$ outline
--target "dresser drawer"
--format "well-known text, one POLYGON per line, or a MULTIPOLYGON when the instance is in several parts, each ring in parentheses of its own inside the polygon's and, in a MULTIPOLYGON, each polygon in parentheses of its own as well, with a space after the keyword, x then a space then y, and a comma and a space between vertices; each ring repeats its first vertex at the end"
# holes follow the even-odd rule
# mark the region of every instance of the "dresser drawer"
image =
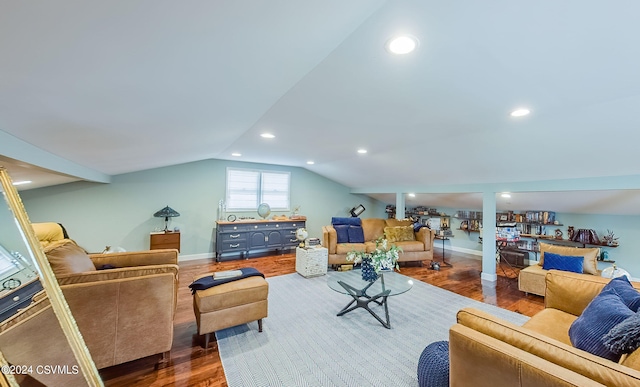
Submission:
POLYGON ((236 243, 239 241, 246 241, 247 235, 249 233, 243 232, 233 232, 229 233, 223 233, 219 234, 223 243, 236 243))
POLYGON ((246 250, 247 246, 247 243, 244 239, 243 241, 223 242, 221 243, 220 250, 221 253, 236 252, 242 252, 246 250))
POLYGON ((175 249, 180 250, 180 232, 171 232, 173 233, 153 234, 150 235, 150 250, 159 249, 175 249))
POLYGON ((221 233, 226 232, 244 231, 248 230, 248 229, 250 225, 246 224, 241 224, 235 223, 237 224, 218 224, 217 227, 217 231, 221 233))

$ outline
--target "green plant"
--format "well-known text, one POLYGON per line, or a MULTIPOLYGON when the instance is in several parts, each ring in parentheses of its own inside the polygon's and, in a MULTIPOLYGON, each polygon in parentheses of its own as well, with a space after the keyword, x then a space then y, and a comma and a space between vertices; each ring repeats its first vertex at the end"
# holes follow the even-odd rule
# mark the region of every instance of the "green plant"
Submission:
POLYGON ((402 253, 402 248, 388 242, 388 240, 381 237, 375 240, 376 249, 372 252, 364 252, 352 251, 348 253, 346 259, 355 263, 358 263, 367 258, 371 259, 371 263, 376 273, 378 273, 382 270, 389 269, 395 269, 399 270, 398 260, 400 251, 402 253))

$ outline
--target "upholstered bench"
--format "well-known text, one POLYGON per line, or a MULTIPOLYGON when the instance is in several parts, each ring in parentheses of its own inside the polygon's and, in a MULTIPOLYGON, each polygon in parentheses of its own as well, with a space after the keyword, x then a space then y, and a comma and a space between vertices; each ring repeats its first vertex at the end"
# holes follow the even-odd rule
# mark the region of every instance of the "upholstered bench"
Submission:
MULTIPOLYGON (((268 316, 268 283, 263 277, 254 276, 233 281, 202 290, 195 291, 193 297, 193 306, 199 335, 205 335, 205 349, 209 343, 209 334, 216 331, 258 320, 259 332, 262 332, 262 319, 268 316)), ((195 280, 213 274, 209 273, 195 278, 195 280)))

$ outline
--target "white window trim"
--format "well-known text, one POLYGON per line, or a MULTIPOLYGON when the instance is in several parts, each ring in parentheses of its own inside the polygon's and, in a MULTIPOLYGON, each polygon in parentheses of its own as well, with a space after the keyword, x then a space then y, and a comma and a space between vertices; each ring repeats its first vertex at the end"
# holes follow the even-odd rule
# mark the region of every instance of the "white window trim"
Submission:
POLYGON ((264 173, 287 175, 288 184, 287 187, 287 207, 275 207, 268 203, 271 207, 271 211, 283 212, 290 211, 291 204, 291 173, 286 171, 252 169, 242 168, 227 167, 225 174, 225 195, 226 211, 231 212, 253 212, 257 210, 258 205, 264 202, 262 190, 262 181, 264 173), (256 190, 257 190, 257 204, 252 208, 235 208, 229 207, 230 200, 229 179, 229 171, 239 171, 254 172, 259 174, 256 190))

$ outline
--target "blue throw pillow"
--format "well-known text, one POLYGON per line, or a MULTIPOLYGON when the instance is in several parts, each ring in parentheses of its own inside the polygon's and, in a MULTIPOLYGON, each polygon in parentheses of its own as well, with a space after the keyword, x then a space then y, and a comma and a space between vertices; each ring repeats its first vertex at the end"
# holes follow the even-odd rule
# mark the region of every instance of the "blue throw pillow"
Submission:
POLYGON ((572 272, 579 273, 583 273, 584 256, 565 256, 553 253, 545 252, 544 257, 543 265, 543 269, 548 270, 554 269, 559 270, 572 272))
POLYGON ((570 341, 574 347, 616 362, 620 359, 621 354, 612 352, 604 343, 604 338, 613 327, 622 322, 634 314, 624 303, 617 293, 612 289, 604 290, 590 302, 579 318, 574 321, 569 330, 570 341))
POLYGON ((350 243, 365 243, 363 229, 361 226, 356 226, 350 225, 348 230, 349 240, 350 243))
POLYGON ((356 217, 332 217, 331 225, 348 225, 361 226, 361 219, 356 217))
POLYGON ((640 293, 632 286, 630 282, 626 276, 622 276, 612 279, 603 289, 603 291, 610 289, 613 289, 627 306, 634 312, 637 312, 640 308, 640 293))
POLYGON ((349 226, 347 225, 335 225, 333 226, 336 231, 337 235, 337 243, 348 243, 349 241, 349 234, 348 229, 349 231, 349 226))

